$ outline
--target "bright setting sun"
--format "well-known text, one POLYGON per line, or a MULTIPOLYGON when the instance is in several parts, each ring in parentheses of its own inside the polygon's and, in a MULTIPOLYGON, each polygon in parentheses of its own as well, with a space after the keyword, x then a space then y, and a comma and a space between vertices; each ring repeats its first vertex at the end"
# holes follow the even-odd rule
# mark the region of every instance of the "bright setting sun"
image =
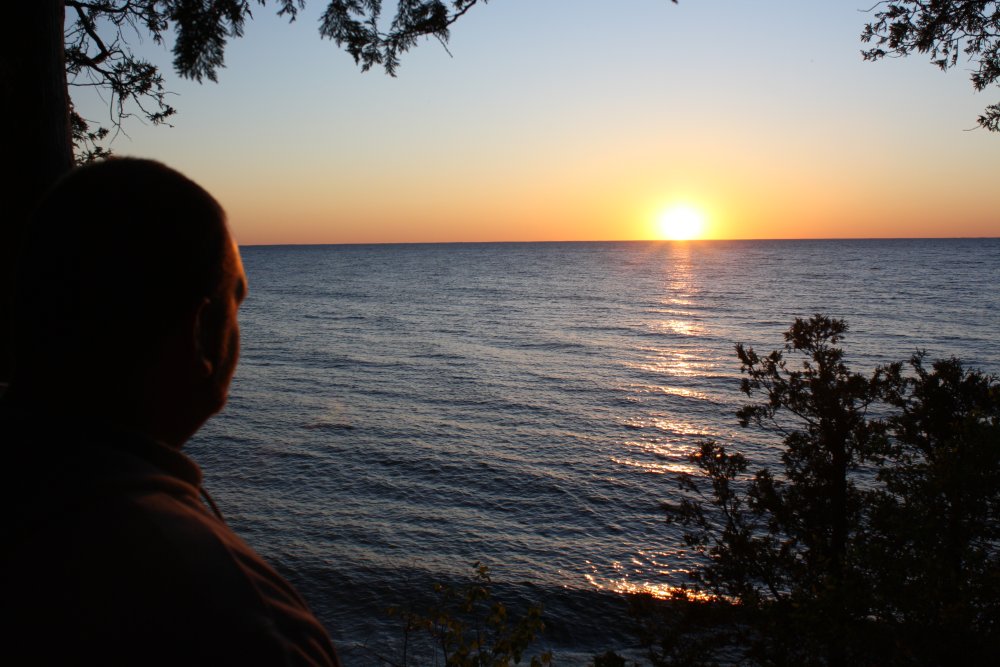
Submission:
POLYGON ((688 205, 675 205, 663 211, 657 218, 657 230, 659 238, 666 240, 688 240, 701 238, 705 225, 705 214, 698 209, 688 205))

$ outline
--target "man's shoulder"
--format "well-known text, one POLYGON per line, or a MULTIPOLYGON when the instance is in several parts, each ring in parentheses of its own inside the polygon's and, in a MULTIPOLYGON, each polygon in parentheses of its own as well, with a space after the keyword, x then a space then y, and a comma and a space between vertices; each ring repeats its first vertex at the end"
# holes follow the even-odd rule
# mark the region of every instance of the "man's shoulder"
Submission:
POLYGON ((165 637, 197 647, 205 663, 276 664, 329 664, 332 652, 327 635, 295 590, 227 526, 190 498, 156 490, 130 496, 116 502, 110 499, 92 507, 84 521, 94 532, 81 542, 80 564, 85 568, 79 579, 88 589, 81 595, 91 606, 97 600, 110 618, 124 609, 130 615, 140 610, 144 618, 133 624, 130 616, 122 633, 126 636, 165 637))
POLYGON ((37 433, 28 439, 13 438, 20 477, 16 493, 4 492, 4 509, 14 528, 4 535, 4 617, 18 619, 5 627, 4 645, 17 656, 20 649, 50 651, 52 659, 41 664, 56 664, 68 657, 64 644, 44 642, 38 633, 54 633, 76 646, 74 655, 105 651, 102 661, 114 665, 114 655, 136 664, 337 664, 325 632, 289 584, 201 503, 191 476, 169 468, 177 463, 166 452, 167 463, 131 447, 102 442, 83 448, 52 442, 51 434, 37 433), (142 655, 143 647, 160 646, 155 655, 142 655))
POLYGON ((7 475, 6 483, 0 487, 0 504, 7 515, 8 530, 2 538, 7 548, 29 543, 48 532, 57 532, 82 543, 114 542, 115 532, 126 539, 137 530, 142 534, 142 525, 169 524, 170 518, 178 515, 193 516, 199 512, 198 487, 202 477, 196 465, 179 452, 171 451, 154 441, 94 424, 79 424, 73 420, 42 416, 37 413, 9 410, 0 400, 0 439, 3 443, 7 475))

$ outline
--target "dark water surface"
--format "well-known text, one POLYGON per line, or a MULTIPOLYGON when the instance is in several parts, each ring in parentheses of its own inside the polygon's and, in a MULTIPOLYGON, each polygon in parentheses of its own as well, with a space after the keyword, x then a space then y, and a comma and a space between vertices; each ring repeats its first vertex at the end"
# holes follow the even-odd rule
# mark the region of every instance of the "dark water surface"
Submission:
POLYGON ((632 645, 617 591, 670 589, 692 565, 676 529, 664 524, 659 505, 676 493, 670 473, 689 469, 685 456, 704 437, 742 444, 751 457, 766 457, 774 439, 738 427, 733 412, 741 405, 733 343, 744 342, 766 351, 778 347, 793 318, 820 312, 848 320, 848 362, 859 371, 926 349, 932 357, 955 355, 986 371, 1000 373, 1000 239, 643 243, 489 244, 251 247, 242 250, 251 288, 242 313, 243 353, 228 408, 190 443, 188 450, 206 469, 206 484, 237 531, 299 586, 352 665, 370 664, 368 648, 391 653, 399 622, 386 618, 385 607, 422 598, 434 583, 467 575, 474 560, 488 563, 508 596, 543 601, 559 664, 582 662, 593 651, 632 645))

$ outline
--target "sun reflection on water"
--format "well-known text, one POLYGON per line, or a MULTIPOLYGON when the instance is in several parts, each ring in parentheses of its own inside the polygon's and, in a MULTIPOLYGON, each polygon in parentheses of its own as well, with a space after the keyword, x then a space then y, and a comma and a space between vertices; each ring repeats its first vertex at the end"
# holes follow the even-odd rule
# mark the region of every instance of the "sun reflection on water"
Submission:
POLYGON ((664 394, 668 395, 701 400, 711 400, 708 394, 691 388, 666 385, 633 384, 624 388, 624 390, 632 393, 647 394, 664 394))
MULTIPOLYGON (((704 302, 694 267, 695 261, 690 247, 677 246, 664 256, 662 275, 655 277, 659 294, 645 310, 636 344, 630 350, 631 356, 622 361, 632 382, 619 387, 638 406, 619 422, 628 435, 616 442, 616 451, 609 457, 612 462, 640 474, 672 476, 701 474, 698 465, 689 460, 703 439, 721 436, 712 419, 698 421, 702 410, 719 404, 719 398, 713 395, 716 385, 706 384, 717 379, 719 361, 708 340, 714 335, 711 315, 698 306, 704 302)), ((709 593, 689 588, 689 568, 694 567, 696 556, 682 547, 680 534, 657 542, 667 548, 662 551, 638 551, 613 562, 599 565, 588 562, 587 582, 595 588, 621 594, 641 594, 664 600, 684 598, 701 602, 717 599, 709 593)))
POLYGON ((647 372, 665 375, 665 376, 698 377, 704 376, 705 372, 713 366, 705 360, 704 354, 673 349, 655 349, 643 350, 656 355, 641 362, 626 362, 627 367, 647 372))
POLYGON ((612 456, 611 460, 616 464, 638 469, 644 472, 656 474, 676 473, 681 474, 697 474, 698 470, 696 466, 689 461, 689 456, 697 449, 694 443, 683 444, 678 442, 659 440, 650 440, 644 441, 633 440, 622 443, 623 447, 641 456, 612 456))
POLYGON ((667 319, 662 321, 657 325, 661 332, 663 332, 686 336, 699 336, 704 334, 705 329, 695 322, 678 319, 667 319))
POLYGON ((649 461, 642 461, 635 459, 612 456, 611 461, 617 464, 639 469, 645 472, 653 474, 664 474, 671 473, 692 474, 697 472, 697 469, 689 464, 675 463, 660 463, 649 461))
MULTIPOLYGON (((720 599, 711 593, 672 583, 649 581, 648 576, 648 563, 633 555, 629 566, 625 566, 621 561, 615 561, 609 565, 613 571, 610 577, 602 577, 597 574, 595 565, 590 561, 584 561, 593 571, 584 575, 586 580, 595 589, 629 595, 649 595, 657 599, 683 599, 708 602, 720 599)), ((655 573, 661 576, 677 579, 687 577, 689 571, 682 569, 666 569, 658 568, 655 573)), ((658 557, 668 560, 681 554, 662 553, 658 557)), ((641 551, 638 556, 649 556, 641 551)))
POLYGON ((679 436, 683 438, 717 436, 716 431, 703 424, 681 419, 658 415, 652 415, 648 417, 636 417, 622 421, 623 425, 632 430, 654 429, 659 432, 665 433, 672 436, 679 436))
POLYGON ((646 582, 637 583, 624 580, 614 587, 615 592, 626 594, 647 594, 657 599, 665 600, 682 598, 691 601, 711 602, 717 600, 717 596, 710 593, 681 586, 675 586, 667 584, 657 584, 646 582))

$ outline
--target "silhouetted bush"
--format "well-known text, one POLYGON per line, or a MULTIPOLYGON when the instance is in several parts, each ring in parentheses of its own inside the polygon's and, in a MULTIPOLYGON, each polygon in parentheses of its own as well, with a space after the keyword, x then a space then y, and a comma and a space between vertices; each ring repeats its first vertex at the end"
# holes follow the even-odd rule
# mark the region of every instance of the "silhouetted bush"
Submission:
POLYGON ((720 624, 691 623, 695 609, 707 608, 704 603, 678 601, 683 611, 658 638, 650 638, 654 664, 706 664, 720 653, 678 653, 678 646, 742 646, 737 661, 768 665, 971 664, 985 658, 1000 638, 1000 388, 997 378, 965 369, 957 359, 934 362, 928 372, 920 355, 913 356, 908 377, 901 362, 877 368, 869 377, 849 371, 839 344, 848 328, 843 321, 817 315, 808 320, 798 319, 785 335, 786 346, 763 357, 743 345, 736 346, 743 374, 742 390, 749 398, 763 397, 737 411, 740 424, 781 434, 781 459, 750 474, 750 460, 710 440, 690 458, 704 473, 679 478, 685 500, 668 508, 668 519, 685 525, 687 543, 705 556, 706 565, 694 573, 694 586, 716 597, 716 607, 735 610, 720 624))
MULTIPOLYGON (((448 667, 507 667, 512 664, 520 664, 528 648, 544 631, 540 605, 531 605, 522 616, 515 616, 506 605, 493 596, 491 579, 487 565, 475 562, 473 575, 468 583, 458 586, 435 584, 433 601, 424 608, 392 607, 389 614, 401 618, 404 624, 400 660, 381 658, 383 663, 396 666, 442 664, 448 667)), ((529 667, 547 667, 553 660, 550 652, 528 658, 529 667)))

